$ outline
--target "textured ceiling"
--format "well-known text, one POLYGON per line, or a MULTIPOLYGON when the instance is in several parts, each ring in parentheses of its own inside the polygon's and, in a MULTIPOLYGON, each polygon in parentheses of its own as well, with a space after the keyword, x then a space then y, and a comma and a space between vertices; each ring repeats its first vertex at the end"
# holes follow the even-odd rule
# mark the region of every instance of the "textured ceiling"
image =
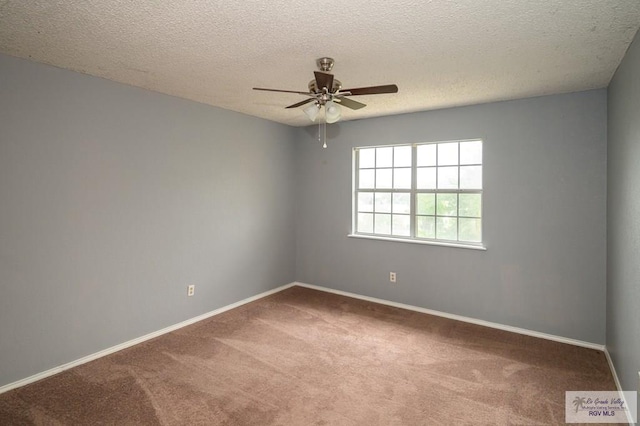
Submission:
POLYGON ((399 86, 399 93, 353 98, 367 104, 367 108, 342 113, 345 120, 606 87, 640 25, 640 0, 395 0, 363 0, 310 2, 297 0, 245 1, 197 0, 177 1, 159 0, 0 0, 0 52, 97 76, 291 125, 306 125, 310 123, 300 109, 284 110, 285 106, 304 99, 301 95, 252 91, 252 86, 306 91, 319 57, 330 56, 337 60, 333 72, 346 88, 395 83, 399 86))

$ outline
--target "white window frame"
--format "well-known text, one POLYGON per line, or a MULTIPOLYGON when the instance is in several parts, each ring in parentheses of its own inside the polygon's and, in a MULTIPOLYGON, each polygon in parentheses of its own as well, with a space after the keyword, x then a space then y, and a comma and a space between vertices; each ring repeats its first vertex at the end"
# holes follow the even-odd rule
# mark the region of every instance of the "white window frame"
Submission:
MULTIPOLYGON (((482 179, 481 189, 439 188, 436 181, 436 189, 417 189, 417 147, 424 145, 437 145, 451 143, 480 142, 484 149, 484 141, 479 138, 471 139, 386 145, 364 146, 353 148, 353 158, 352 169, 353 173, 352 188, 352 231, 349 237, 426 244, 485 250, 484 241, 484 201, 483 197, 484 179, 482 179), (422 193, 445 194, 457 193, 459 201, 459 194, 479 194, 481 198, 480 227, 481 238, 479 242, 464 241, 438 238, 435 230, 435 238, 416 237, 416 227, 417 217, 422 215, 416 214, 417 195, 422 193), (406 236, 358 232, 358 194, 364 192, 372 192, 375 198, 375 192, 393 193, 405 193, 410 194, 410 235, 406 236), (411 189, 382 188, 369 188, 359 189, 359 149, 403 147, 408 146, 412 147, 411 166, 411 189)), ((464 164, 463 166, 482 166, 482 174, 484 178, 484 157, 479 164, 464 164)), ((460 148, 458 144, 458 183, 460 180, 460 148)), ((467 217, 460 215, 458 202, 456 216, 448 216, 458 219, 467 217)), ((439 167, 447 167, 437 164, 434 166, 437 180, 439 167)), ((434 222, 437 226, 437 217, 445 217, 434 212, 434 222)), ((457 238, 459 238, 459 225, 456 229, 457 238)), ((396 168, 392 162, 391 171, 396 168)), ((373 171, 379 168, 374 166, 373 171)))

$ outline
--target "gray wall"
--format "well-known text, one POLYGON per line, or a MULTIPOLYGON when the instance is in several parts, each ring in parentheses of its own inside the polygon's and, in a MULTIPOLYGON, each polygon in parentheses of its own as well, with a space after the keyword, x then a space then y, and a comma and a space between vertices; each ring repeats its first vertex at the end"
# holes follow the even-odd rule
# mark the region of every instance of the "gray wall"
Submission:
POLYGON ((607 318, 607 347, 613 360, 623 390, 638 390, 638 372, 640 368, 640 104, 640 33, 635 39, 611 82, 608 93, 608 198, 607 202, 608 218, 608 243, 607 318))
POLYGON ((293 281, 295 272, 294 205, 294 128, 80 74, 0 55, 0 386, 293 281), (186 297, 186 285, 196 284, 196 296, 186 297))
MULTIPOLYGON (((316 139, 317 127, 313 126, 299 130, 301 142, 297 146, 297 280, 303 282, 599 344, 605 342, 606 215, 606 90, 585 92, 340 123, 329 126, 329 148, 323 151, 316 139), (484 138, 484 235, 487 251, 348 238, 351 226, 352 147, 357 146, 466 139, 484 138), (397 285, 388 283, 389 271, 397 271, 397 285)), ((385 102, 381 96, 370 102, 385 102)))
MULTIPOLYGON (((0 386, 295 280, 596 343, 605 343, 605 226, 606 92, 602 90, 334 124, 329 127, 329 149, 323 150, 315 139, 317 127, 297 129, 91 77, 0 55, 0 386), (485 240, 488 250, 482 251, 347 238, 351 222, 351 148, 355 146, 476 138, 485 139, 485 240), (186 298, 186 284, 196 284, 196 297, 186 298), (388 284, 388 271, 398 272, 398 284, 388 284)), ((617 349, 624 337, 610 343, 617 349)))

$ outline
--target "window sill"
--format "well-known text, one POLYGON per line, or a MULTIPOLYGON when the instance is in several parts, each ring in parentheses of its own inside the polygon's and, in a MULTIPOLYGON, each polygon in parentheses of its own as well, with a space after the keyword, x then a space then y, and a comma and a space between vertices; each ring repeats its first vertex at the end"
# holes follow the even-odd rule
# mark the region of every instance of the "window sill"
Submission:
POLYGON ((469 245, 452 243, 433 241, 417 240, 411 239, 407 239, 368 235, 354 234, 348 234, 347 236, 350 238, 377 240, 394 242, 426 245, 441 246, 447 247, 467 249, 485 251, 488 249, 485 246, 475 245, 469 245))

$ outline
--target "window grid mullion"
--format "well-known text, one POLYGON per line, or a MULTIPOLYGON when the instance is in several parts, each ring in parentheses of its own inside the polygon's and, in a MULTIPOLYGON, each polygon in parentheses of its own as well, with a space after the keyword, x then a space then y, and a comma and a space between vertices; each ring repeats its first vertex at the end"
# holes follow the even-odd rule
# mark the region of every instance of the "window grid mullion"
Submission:
POLYGON ((417 144, 412 144, 411 173, 411 179, 410 202, 410 234, 412 238, 416 238, 417 210, 417 144))
POLYGON ((390 235, 394 235, 394 230, 393 217, 394 219, 393 210, 393 196, 395 188, 395 148, 391 148, 391 189, 392 189, 390 199, 391 197, 390 204, 390 235))
POLYGON ((434 239, 437 239, 438 231, 438 225, 437 227, 438 219, 437 205, 438 203, 439 181, 439 144, 436 144, 436 161, 435 165, 436 181, 435 185, 434 208, 434 239))
POLYGON ((375 234, 376 226, 376 203, 375 203, 377 188, 377 179, 378 173, 377 164, 378 150, 377 147, 374 151, 374 161, 373 168, 374 172, 373 195, 372 221, 372 233, 375 234))
MULTIPOLYGON (((456 241, 460 240, 459 229, 460 221, 459 223, 460 213, 460 202, 459 192, 457 192, 456 199, 456 241)), ((460 151, 460 144, 458 141, 457 146, 457 155, 457 189, 460 190, 460 164, 461 160, 460 151)))

